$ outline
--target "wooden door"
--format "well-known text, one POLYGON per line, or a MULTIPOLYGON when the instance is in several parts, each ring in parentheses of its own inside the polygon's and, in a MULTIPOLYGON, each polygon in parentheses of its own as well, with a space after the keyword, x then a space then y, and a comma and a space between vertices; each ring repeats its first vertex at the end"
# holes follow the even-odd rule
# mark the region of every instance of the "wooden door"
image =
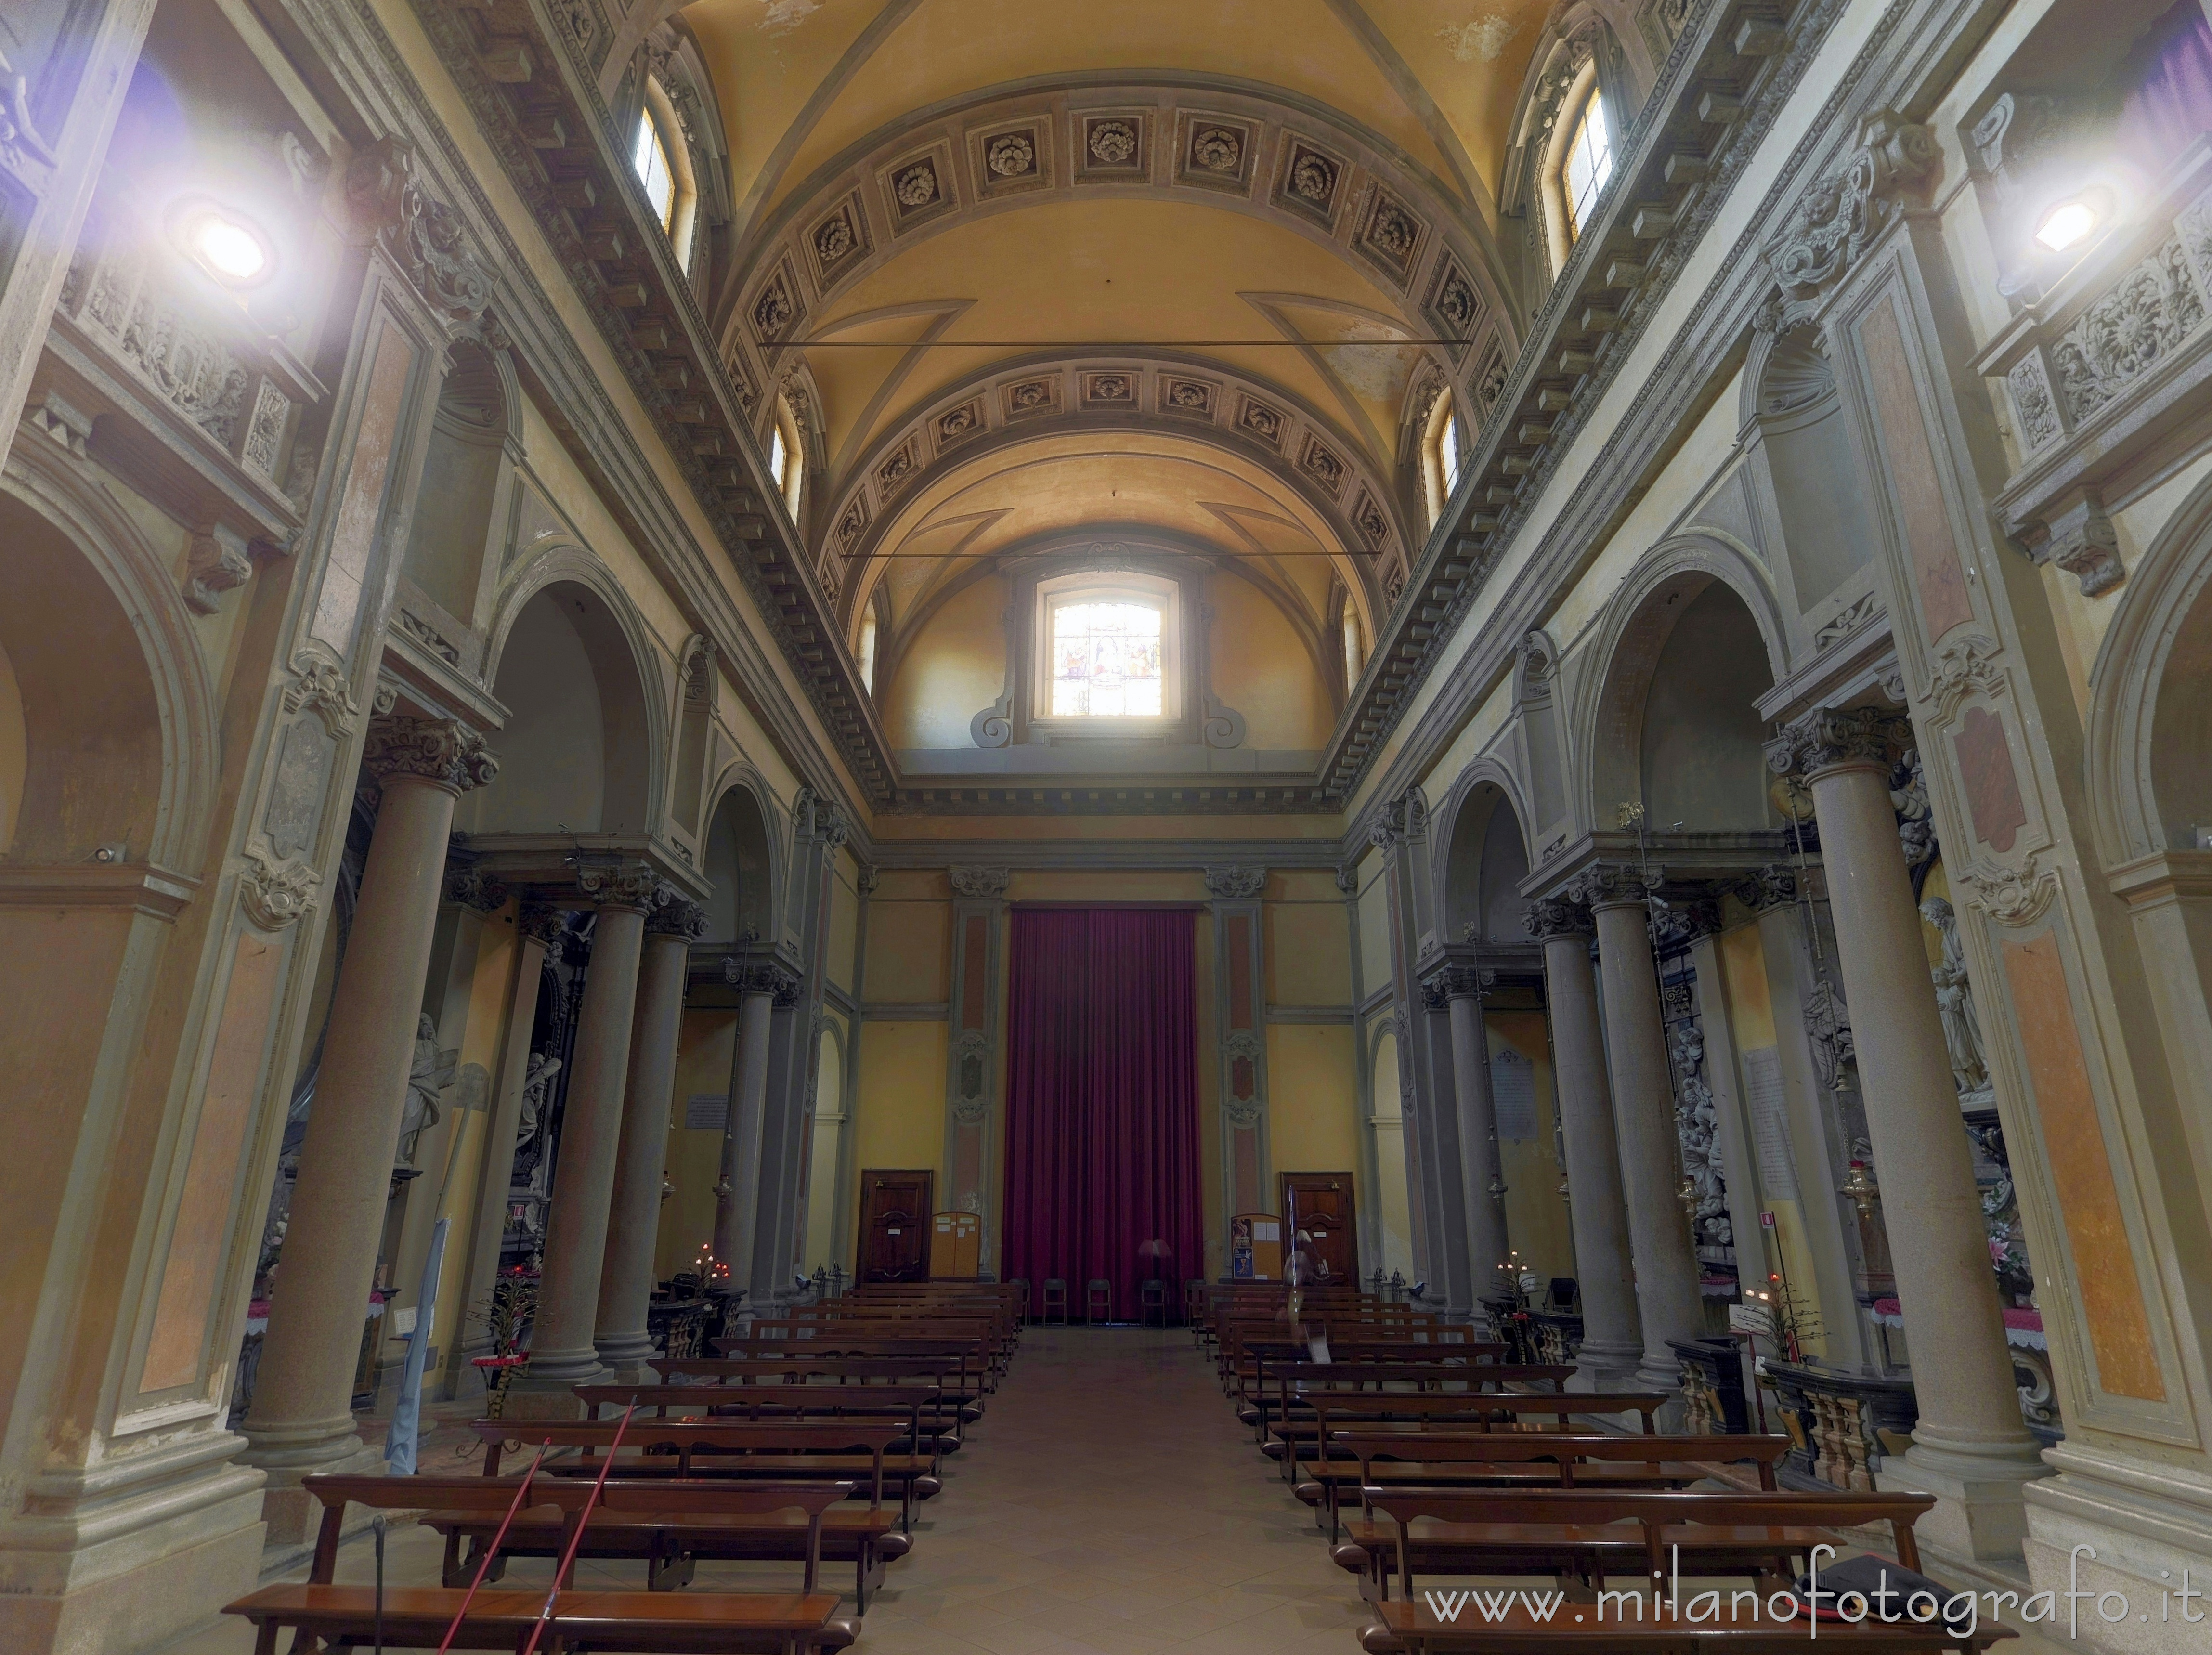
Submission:
POLYGON ((857 1275, 860 1283, 918 1281, 929 1277, 929 1234, 933 1210, 932 1171, 864 1171, 857 1275))
POLYGON ((1347 1172, 1284 1172, 1279 1174, 1280 1208, 1284 1220, 1284 1247, 1287 1257, 1302 1232, 1322 1271, 1321 1281, 1356 1286, 1358 1277, 1352 1177, 1347 1172))

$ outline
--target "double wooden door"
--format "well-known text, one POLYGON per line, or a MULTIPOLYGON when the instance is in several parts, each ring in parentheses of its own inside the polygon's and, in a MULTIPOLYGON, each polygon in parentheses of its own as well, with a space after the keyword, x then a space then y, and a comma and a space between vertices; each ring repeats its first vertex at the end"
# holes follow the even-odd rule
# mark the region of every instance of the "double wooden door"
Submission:
POLYGON ((1356 1286, 1358 1275, 1352 1177, 1347 1172, 1283 1172, 1279 1175, 1279 1208, 1284 1222, 1284 1249, 1286 1260, 1300 1242, 1300 1232, 1320 1268, 1319 1280, 1356 1286))
POLYGON ((929 1278, 933 1173, 928 1170, 873 1170, 862 1172, 862 1200, 858 1250, 858 1280, 860 1283, 920 1281, 929 1278))

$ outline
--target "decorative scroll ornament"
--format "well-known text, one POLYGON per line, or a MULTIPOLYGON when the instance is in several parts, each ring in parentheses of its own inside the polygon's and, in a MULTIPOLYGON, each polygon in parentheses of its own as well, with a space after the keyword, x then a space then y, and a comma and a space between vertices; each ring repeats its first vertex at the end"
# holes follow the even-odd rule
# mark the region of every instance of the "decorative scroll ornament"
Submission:
POLYGON ((459 211, 426 194, 416 179, 414 150, 403 141, 388 136, 356 152, 349 164, 345 186, 346 202, 357 234, 378 239, 427 301, 449 322, 472 328, 483 320, 490 290, 482 267, 465 251, 463 222, 459 211))
POLYGON ((988 1099, 985 1085, 986 1066, 990 1052, 990 1041, 983 1031, 973 1029, 962 1031, 955 1044, 956 1087, 951 1107, 954 1118, 966 1124, 981 1121, 988 1110, 988 1099))
POLYGON ((795 1004, 802 984, 796 971, 775 960, 740 956, 727 956, 722 962, 722 978, 725 983, 742 994, 768 995, 778 1007, 795 1004))
POLYGON ((673 889, 663 882, 649 864, 618 858, 596 859, 574 855, 566 860, 574 872, 579 889, 601 909, 629 909, 649 914, 674 899, 673 889))
POLYGON ((219 612, 222 594, 246 584, 253 571, 246 541, 233 532, 219 526, 191 534, 183 596, 190 607, 202 615, 219 612))
POLYGON ((1258 1073, 1265 1042, 1258 1033, 1250 1030, 1230 1031, 1222 1042, 1222 1052, 1228 1063, 1229 1077, 1223 1107, 1233 1126, 1243 1130, 1256 1126, 1265 1109, 1259 1094, 1258 1073))
POLYGON ((1334 881, 1339 891, 1347 896, 1356 896, 1359 887, 1359 879, 1356 864, 1346 863, 1337 866, 1334 871, 1334 881))
POLYGON ((1862 126, 1859 147, 1846 167, 1815 183, 1791 213, 1782 234, 1766 246, 1763 255, 1785 298, 1782 323, 1786 326, 1811 314, 1866 251, 1910 207, 1925 207, 1941 175, 1942 155, 1930 130, 1885 109, 1871 114, 1862 126))
POLYGON ((1683 949, 1704 937, 1717 934, 1722 928, 1721 911, 1717 897, 1664 899, 1653 898, 1655 909, 1649 926, 1654 946, 1664 952, 1683 949))
POLYGON ((1268 876, 1266 867, 1232 866, 1206 867, 1203 871, 1204 883, 1210 896, 1218 900, 1247 900, 1258 897, 1264 889, 1268 876))
POLYGON ((957 896, 974 900, 1000 900, 1004 898, 1011 882, 1012 868, 1003 867, 965 866, 957 865, 948 868, 948 878, 957 896))
POLYGON ((255 846, 249 845, 243 855, 247 866, 241 874, 239 889, 240 900, 252 922, 264 931, 279 931, 293 924, 313 907, 320 885, 320 876, 310 864, 298 861, 279 861, 255 846))
POLYGON ((2057 873, 2042 867, 2032 854, 2020 867, 1986 872, 1977 869, 1963 870, 1954 877, 1969 890, 1968 904, 2002 925, 2021 928, 2033 922, 2045 912, 2058 892, 2057 873))
POLYGON ((522 909, 518 922, 518 931, 523 937, 539 941, 550 952, 567 933, 568 916, 565 910, 555 908, 531 905, 522 909))
POLYGON ((2118 551, 2117 532, 2099 496, 2087 493, 2070 508, 2050 520, 2048 538, 2038 550, 2037 561, 2051 563, 2076 576, 2083 597, 2093 597, 2105 592, 2124 578, 2125 569, 2118 551))
POLYGON ((1940 719, 1947 722, 1955 718, 1965 698, 1978 693, 1995 697, 2005 688, 2005 674, 1996 663, 2000 647, 1984 635, 1968 633, 1947 642, 1936 651, 1927 693, 1940 719))
POLYGON ((1588 937, 1594 934, 1594 922, 1589 909, 1568 897, 1539 898, 1528 905, 1523 920, 1529 934, 1540 942, 1564 936, 1588 937))
POLYGON ((1771 862, 1735 885, 1733 891, 1740 901, 1755 915, 1796 902, 1799 890, 1796 871, 1785 864, 1771 862))
POLYGON ((1572 900, 1593 910, 1603 907, 1645 904, 1663 875, 1662 870, 1614 862, 1601 862, 1593 864, 1571 880, 1565 893, 1572 900))
POLYGON ((708 919, 704 908, 697 903, 674 897, 672 891, 669 898, 647 915, 645 927, 647 934, 678 937, 687 942, 695 941, 704 936, 708 919))
POLYGON ((1717 1109, 1712 1092, 1705 1077, 1705 1048, 1701 1025, 1693 1016, 1677 1022, 1670 1041, 1669 1059, 1676 1099, 1675 1121, 1686 1188, 1685 1198, 1697 1244, 1726 1246, 1734 1244, 1721 1150, 1717 1141, 1717 1109))
POLYGON ((1940 850, 1923 765, 1917 748, 1908 748, 1902 755, 1890 778, 1890 799, 1898 823, 1899 842, 1908 866, 1916 868, 1933 860, 1940 850))
POLYGON ((1824 770, 1850 764, 1878 764, 1887 770, 1891 764, 1898 735, 1905 721, 1898 715, 1872 707, 1844 710, 1817 709, 1785 726, 1782 734, 1766 744, 1765 750, 1769 768, 1778 776, 1808 778, 1824 770))
POLYGON ((334 659, 310 650, 295 654, 291 664, 292 681, 285 686, 282 697, 283 710, 289 716, 309 710, 319 720, 326 733, 336 742, 350 735, 359 712, 344 666, 334 659))
POLYGON ((398 776, 428 780, 460 792, 490 782, 498 772, 498 762, 480 735, 454 721, 422 719, 388 713, 372 720, 362 758, 363 769, 380 785, 398 776))

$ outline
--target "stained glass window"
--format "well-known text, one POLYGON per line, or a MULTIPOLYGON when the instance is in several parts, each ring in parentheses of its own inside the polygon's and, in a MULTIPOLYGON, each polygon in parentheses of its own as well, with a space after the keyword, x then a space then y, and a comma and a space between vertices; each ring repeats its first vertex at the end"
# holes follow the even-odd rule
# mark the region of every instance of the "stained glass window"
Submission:
POLYGON ((1051 610, 1051 716, 1115 718, 1160 717, 1164 712, 1163 660, 1163 611, 1152 605, 1123 601, 1074 602, 1060 604, 1051 610))
POLYGON ((1601 94, 1594 88, 1584 104, 1568 143, 1562 173, 1570 238, 1577 237, 1599 196, 1609 179, 1613 165, 1608 130, 1601 94))

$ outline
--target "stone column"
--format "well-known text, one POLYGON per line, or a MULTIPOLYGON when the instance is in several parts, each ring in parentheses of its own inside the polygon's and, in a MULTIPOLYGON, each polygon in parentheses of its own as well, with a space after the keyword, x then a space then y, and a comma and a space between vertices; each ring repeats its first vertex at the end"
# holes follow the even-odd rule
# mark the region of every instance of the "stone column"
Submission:
POLYGON ((750 1281, 750 1245, 757 1206, 762 1135, 767 1096, 772 1014, 778 997, 796 993, 797 975, 774 960, 732 957, 724 962, 724 980, 740 990, 739 1011, 723 1141, 713 1244, 714 1263, 727 1268, 727 1287, 735 1291, 750 1281))
POLYGON ((1503 1199, 1503 1186, 1483 1006, 1483 971, 1473 967, 1454 966, 1443 974, 1448 1000, 1472 1288, 1478 1308, 1486 1296, 1502 1290, 1499 1267, 1508 1263, 1510 1250, 1503 1199))
POLYGON ((627 861, 607 866, 586 861, 578 868, 578 885, 597 904, 597 916, 580 1007, 548 1216, 547 1236, 529 1362, 512 1389, 509 1408, 520 1417, 566 1417, 578 1409, 569 1390, 604 1375, 592 1341, 615 1174, 645 918, 670 895, 647 866, 627 861))
POLYGON ((1603 1037, 1589 951, 1594 925, 1588 910, 1571 900, 1550 897, 1530 904, 1528 928, 1543 945, 1558 1104, 1567 1168, 1571 1218, 1583 1325, 1580 1359, 1592 1390, 1626 1389, 1643 1349, 1632 1281, 1626 1214, 1603 1037))
POLYGON ((453 722, 386 715, 371 724, 362 768, 381 786, 381 797, 346 950, 333 995, 320 1078, 306 1132, 252 1405, 246 1426, 248 1460, 271 1474, 267 1512, 275 1540, 303 1537, 313 1501, 297 1492, 300 1477, 365 1457, 349 1405, 368 1297, 374 1281, 455 805, 460 792, 492 780, 497 764, 477 734, 453 722))
POLYGON ((1697 1263, 1678 1193, 1680 1174, 1673 1093, 1644 873, 1620 864, 1598 864, 1577 878, 1574 892, 1595 914, 1604 1001, 1606 1044, 1644 1345, 1636 1384, 1655 1390, 1679 1387, 1680 1364, 1667 1342, 1698 1338, 1705 1331, 1697 1263))
POLYGON ((464 1298, 461 1334, 447 1362, 447 1395, 461 1396, 470 1372, 469 1360, 489 1351, 490 1341, 488 1322, 490 1296, 497 1282, 501 1238, 505 1232, 514 1155, 532 1080, 530 1048, 544 967, 549 951, 565 929, 565 915, 559 910, 526 906, 519 918, 514 978, 508 1007, 497 1083, 469 1229, 462 1244, 467 1250, 459 1287, 464 1298))
POLYGON ((1934 1493, 1942 1503, 1929 1520, 1942 1545, 1982 1557, 2016 1554, 2026 1526, 2021 1485, 2047 1469, 2021 1418, 1967 1139, 1889 791, 1893 743, 1903 721, 1873 708, 1815 711, 1793 722, 1766 750, 1771 768, 1809 784, 1818 824, 1845 1001, 1849 1008, 1863 1100, 1907 1339, 1919 1416, 1911 1448, 1878 1473, 1879 1486, 1934 1493))
POLYGON ((705 913, 694 903, 678 900, 657 910, 646 920, 620 1141, 600 1281, 594 1342, 602 1361, 624 1383, 642 1383, 649 1377, 643 1365, 653 1350, 647 1326, 665 1171, 665 1149, 691 940, 705 930, 705 913))

